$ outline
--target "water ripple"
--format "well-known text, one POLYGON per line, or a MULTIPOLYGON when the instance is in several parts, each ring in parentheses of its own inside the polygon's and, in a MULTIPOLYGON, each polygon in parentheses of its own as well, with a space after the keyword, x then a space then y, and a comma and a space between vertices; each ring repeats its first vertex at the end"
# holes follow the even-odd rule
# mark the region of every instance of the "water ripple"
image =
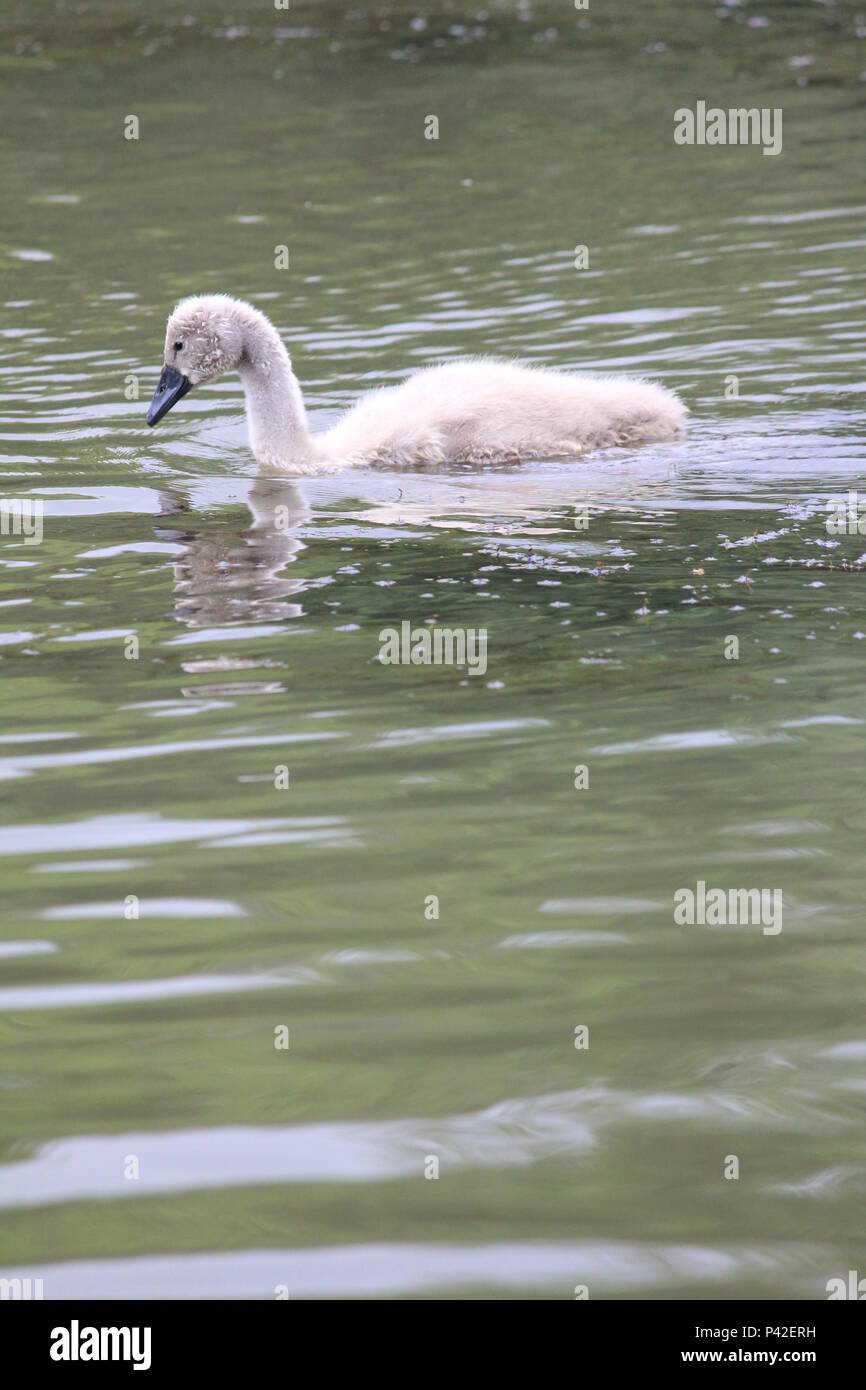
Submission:
POLYGON ((0 988, 0 1012, 55 1010, 70 1008, 89 1008, 219 994, 245 992, 321 982, 323 978, 314 971, 298 969, 291 973, 220 975, 189 975, 158 979, 71 983, 0 988))
MULTIPOLYGON (((803 1121, 774 1105, 725 1093, 626 1093, 599 1086, 570 1092, 503 1100, 481 1111, 434 1118, 343 1122, 273 1127, 232 1126, 68 1138, 46 1144, 32 1159, 0 1166, 0 1207, 39 1205, 77 1200, 130 1199, 154 1193, 279 1183, 376 1182, 423 1174, 426 1156, 436 1154, 444 1168, 507 1168, 527 1166, 556 1156, 571 1161, 596 1148, 605 1127, 639 1121, 644 1133, 647 1121, 691 1120, 698 1123, 760 1125, 762 1129, 797 1129, 803 1121), (139 1158, 140 1178, 132 1184, 125 1178, 124 1159, 130 1152, 139 1158)), ((57 995, 56 1008, 73 1002, 100 1003, 131 999, 308 983, 321 978, 313 972, 299 972, 289 977, 190 977, 186 980, 139 982, 129 987, 92 985, 0 991, 0 1008, 11 997, 21 1007, 45 1007, 45 996, 57 995)))
POLYGON ((406 1295, 469 1287, 499 1289, 535 1288, 573 1300, 577 1285, 585 1285, 594 1294, 613 1296, 645 1290, 651 1296, 664 1288, 759 1282, 767 1297, 776 1296, 780 1281, 804 1298, 823 1296, 828 1258, 821 1248, 798 1242, 771 1241, 750 1246, 591 1240, 574 1242, 508 1241, 473 1244, 372 1243, 322 1248, 258 1249, 81 1261, 4 1269, 4 1278, 43 1279, 46 1300, 255 1299, 273 1299, 280 1289, 292 1297, 313 1298, 406 1295))

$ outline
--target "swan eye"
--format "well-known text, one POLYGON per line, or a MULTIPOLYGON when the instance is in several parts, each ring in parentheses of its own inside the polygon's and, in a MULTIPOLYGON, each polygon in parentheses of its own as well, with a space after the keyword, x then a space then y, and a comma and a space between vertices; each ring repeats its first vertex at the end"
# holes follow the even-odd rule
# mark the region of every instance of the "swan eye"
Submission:
POLYGON ((174 344, 174 351, 178 352, 182 350, 184 345, 182 341, 176 341, 174 344))

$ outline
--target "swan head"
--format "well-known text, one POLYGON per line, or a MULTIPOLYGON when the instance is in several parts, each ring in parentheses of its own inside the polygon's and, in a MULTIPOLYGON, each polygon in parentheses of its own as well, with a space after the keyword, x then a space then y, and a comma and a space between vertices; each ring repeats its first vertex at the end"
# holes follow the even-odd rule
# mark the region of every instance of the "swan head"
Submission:
POLYGON ((154 426, 193 387, 216 379, 239 366, 244 353, 244 324, 238 312, 239 302, 227 296, 215 295, 189 298, 181 301, 169 317, 166 330, 163 369, 146 417, 147 425, 154 426))

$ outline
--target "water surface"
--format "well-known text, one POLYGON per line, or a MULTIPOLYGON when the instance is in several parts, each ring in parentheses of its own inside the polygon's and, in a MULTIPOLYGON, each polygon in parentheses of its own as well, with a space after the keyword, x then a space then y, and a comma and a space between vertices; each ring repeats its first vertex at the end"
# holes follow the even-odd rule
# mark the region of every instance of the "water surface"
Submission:
POLYGON ((45 1297, 495 1296, 594 1297, 824 1297, 826 1280, 863 1266, 864 971, 861 873, 865 536, 828 534, 826 502, 860 486, 864 416, 863 47, 854 7, 644 5, 619 13, 544 4, 437 14, 399 4, 346 17, 322 3, 271 16, 241 3, 225 23, 158 3, 134 20, 120 2, 3 27, 0 471, 4 498, 44 504, 42 544, 7 533, 0 548, 2 826, 0 1265, 44 1279, 45 1297), (237 378, 194 392, 152 433, 142 420, 159 368, 164 318, 179 294, 222 290, 252 299, 284 332, 317 430, 358 394, 428 362, 485 352, 571 368, 647 373, 680 391, 692 414, 683 442, 522 468, 260 480, 247 447, 237 378), (674 146, 673 110, 698 101, 784 108, 784 152, 674 146), (487 672, 381 665, 379 631, 405 621, 487 629, 487 672), (674 892, 697 883, 783 890, 784 928, 675 926, 674 892), (139 115, 140 140, 123 139, 126 115, 139 115))

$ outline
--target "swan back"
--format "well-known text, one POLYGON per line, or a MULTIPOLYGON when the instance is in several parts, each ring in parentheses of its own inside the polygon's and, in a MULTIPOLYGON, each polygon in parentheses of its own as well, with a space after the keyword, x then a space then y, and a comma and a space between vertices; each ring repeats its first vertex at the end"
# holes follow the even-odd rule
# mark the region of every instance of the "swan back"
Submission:
POLYGON ((466 359, 419 371, 400 386, 370 392, 325 438, 328 452, 353 461, 388 460, 400 464, 569 456, 591 448, 673 438, 683 423, 685 408, 675 396, 658 385, 635 379, 568 374, 548 369, 486 359, 466 359))

